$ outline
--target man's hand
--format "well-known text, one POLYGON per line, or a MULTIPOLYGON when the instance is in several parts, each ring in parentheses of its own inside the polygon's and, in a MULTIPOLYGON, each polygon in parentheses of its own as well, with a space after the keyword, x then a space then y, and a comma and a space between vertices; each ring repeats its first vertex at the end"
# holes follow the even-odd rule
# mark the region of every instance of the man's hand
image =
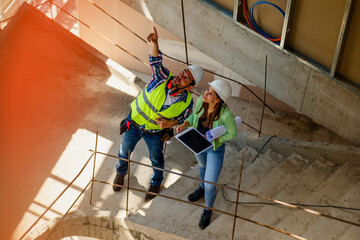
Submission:
POLYGON ((156 122, 162 129, 171 127, 177 125, 178 120, 177 122, 177 120, 174 121, 163 118, 158 118, 156 121, 156 122))
POLYGON ((147 40, 150 44, 150 55, 153 57, 157 57, 159 53, 158 42, 158 35, 157 31, 155 27, 153 27, 154 31, 154 32, 149 34, 147 38, 147 40))
POLYGON ((151 45, 152 43, 157 45, 158 43, 158 36, 157 31, 155 27, 153 27, 154 31, 154 32, 149 34, 147 38, 147 40, 151 45))

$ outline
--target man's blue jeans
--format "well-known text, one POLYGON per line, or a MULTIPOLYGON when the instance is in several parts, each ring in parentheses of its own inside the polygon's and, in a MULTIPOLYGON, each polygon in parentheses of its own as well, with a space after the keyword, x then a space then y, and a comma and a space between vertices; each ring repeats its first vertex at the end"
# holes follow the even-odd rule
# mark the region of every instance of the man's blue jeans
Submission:
MULTIPOLYGON (((222 145, 215 150, 212 147, 200 154, 195 156, 199 164, 199 171, 200 179, 214 183, 217 183, 222 167, 224 158, 225 150, 225 144, 222 145)), ((216 197, 217 192, 216 191, 216 186, 208 183, 201 182, 200 187, 205 189, 205 202, 207 207, 213 207, 216 197)))
MULTIPOLYGON (((123 139, 119 149, 118 156, 122 158, 128 159, 129 150, 132 152, 140 139, 143 138, 148 147, 150 160, 151 160, 152 166, 164 169, 164 157, 162 152, 163 150, 163 143, 159 136, 152 134, 148 134, 141 131, 138 127, 131 123, 129 129, 123 135, 123 139)), ((152 174, 150 184, 154 186, 160 186, 163 180, 163 171, 158 170, 154 169, 154 173, 152 174)), ((122 175, 126 175, 128 168, 128 162, 123 160, 119 159, 116 165, 116 170, 117 174, 122 175)))

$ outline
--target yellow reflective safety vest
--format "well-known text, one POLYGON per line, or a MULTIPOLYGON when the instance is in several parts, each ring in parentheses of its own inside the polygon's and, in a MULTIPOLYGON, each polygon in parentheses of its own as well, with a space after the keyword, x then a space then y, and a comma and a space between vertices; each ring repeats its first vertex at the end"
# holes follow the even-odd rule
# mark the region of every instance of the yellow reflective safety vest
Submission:
POLYGON ((172 104, 168 109, 162 110, 161 109, 166 99, 166 93, 165 89, 169 80, 172 75, 170 74, 169 79, 157 87, 150 93, 147 92, 146 87, 139 95, 131 104, 131 119, 140 125, 145 125, 145 128, 149 130, 160 130, 161 128, 157 124, 155 120, 159 118, 173 119, 177 117, 188 107, 192 100, 192 96, 188 90, 186 102, 182 101, 177 102, 172 104))

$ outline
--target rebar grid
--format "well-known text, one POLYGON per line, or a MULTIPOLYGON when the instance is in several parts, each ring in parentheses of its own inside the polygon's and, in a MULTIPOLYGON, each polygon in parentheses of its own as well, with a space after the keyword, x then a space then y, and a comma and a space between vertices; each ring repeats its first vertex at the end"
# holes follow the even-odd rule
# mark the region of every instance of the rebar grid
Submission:
MULTIPOLYGON (((214 183, 187 175, 171 171, 172 170, 163 169, 139 162, 128 159, 120 158, 120 157, 105 153, 101 152, 96 152, 99 154, 126 161, 130 163, 133 163, 147 167, 170 173, 195 180, 197 181, 206 183, 214 185, 218 187, 227 189, 231 190, 248 195, 268 201, 291 208, 301 210, 308 213, 315 215, 322 216, 328 218, 345 223, 347 223, 355 226, 360 227, 360 224, 342 219, 334 217, 330 215, 324 214, 317 211, 299 206, 294 205, 286 202, 274 199, 261 195, 242 190, 239 190, 235 188, 226 186, 220 184, 214 183)), ((111 183, 107 184, 124 187, 123 186, 111 183)), ((146 192, 154 195, 158 195, 157 194, 150 192, 146 192)), ((95 151, 90 149, 89 151, 94 152, 92 151, 95 151)), ((206 209, 208 207, 202 206, 206 209)), ((222 210, 217 210, 213 209, 216 211, 220 211, 222 210)), ((231 216, 235 216, 232 213, 231 216)), ((236 216, 240 218, 242 217, 238 216, 236 216)), ((226 213, 229 214, 231 213, 226 213)))
MULTIPOLYGON (((163 169, 146 164, 134 161, 130 159, 130 152, 129 155, 129 159, 120 158, 120 157, 90 149, 92 153, 90 157, 76 176, 59 195, 22 236, 19 240, 23 239, 38 222, 72 184, 78 178, 95 154, 101 154, 116 159, 127 161, 130 169, 131 162, 132 163, 163 171, 183 177, 186 177, 198 181, 211 184, 223 188, 229 189, 237 192, 237 202, 238 204, 239 193, 241 193, 249 195, 269 201, 288 207, 304 211, 318 216, 322 216, 328 218, 345 223, 360 227, 360 224, 355 223, 318 212, 313 210, 297 206, 281 201, 273 199, 260 195, 241 190, 240 187, 243 164, 243 160, 242 160, 238 185, 238 189, 210 182, 197 178, 165 169, 163 169)), ((132 190, 154 195, 196 206, 209 209, 235 218, 234 219, 232 234, 232 239, 234 239, 235 229, 235 222, 237 218, 272 230, 297 239, 306 240, 306 239, 299 236, 250 219, 239 216, 236 209, 235 213, 230 213, 219 209, 208 207, 198 204, 169 196, 151 192, 145 190, 134 188, 130 186, 130 177, 128 177, 127 186, 115 184, 100 180, 97 179, 93 176, 76 199, 61 218, 59 222, 52 228, 50 233, 46 239, 49 239, 50 237, 60 224, 90 184, 96 182, 115 186, 127 188, 126 213, 129 214, 128 208, 129 196, 129 191, 132 190)), ((95 149, 97 149, 98 139, 98 131, 96 134, 96 140, 95 149)), ((93 173, 94 175, 95 164, 95 157, 94 158, 93 173)), ((91 194, 90 198, 91 200, 93 191, 91 189, 91 194)))
POLYGON ((92 158, 94 154, 93 152, 86 162, 83 167, 70 183, 65 188, 58 196, 45 210, 38 218, 29 228, 20 238, 20 240, 24 238, 28 233, 39 221, 51 208, 57 201, 66 191, 75 181, 81 174, 92 158))

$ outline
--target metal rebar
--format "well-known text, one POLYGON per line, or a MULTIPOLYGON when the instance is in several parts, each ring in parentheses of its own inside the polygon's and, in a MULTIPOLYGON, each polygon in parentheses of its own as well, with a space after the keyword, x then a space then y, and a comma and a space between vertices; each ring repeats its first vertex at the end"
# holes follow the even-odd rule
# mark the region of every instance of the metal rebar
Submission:
POLYGON ((272 202, 277 203, 284 206, 291 208, 301 210, 310 213, 314 215, 322 216, 323 217, 328 218, 339 221, 341 222, 350 224, 355 226, 360 227, 360 224, 342 219, 338 218, 325 214, 306 208, 305 208, 291 204, 281 201, 273 199, 260 195, 240 190, 240 192, 245 194, 249 195, 266 200, 272 202))
MULTIPOLYGON (((143 62, 143 61, 127 51, 102 34, 93 29, 88 25, 63 9, 59 6, 54 3, 52 3, 69 15, 80 22, 81 23, 95 32, 102 36, 107 40, 114 44, 115 45, 119 48, 135 58, 143 63, 147 66, 149 66, 147 63, 143 62)), ((239 84, 241 85, 253 94, 257 98, 262 102, 263 102, 261 98, 258 96, 251 90, 245 85, 233 79, 211 71, 206 69, 203 70, 205 71, 212 74, 229 80, 239 84)), ((132 31, 119 21, 114 18, 110 15, 107 15, 115 20, 115 21, 123 26, 132 33, 136 35, 138 37, 143 41, 147 43, 146 40, 145 40, 138 35, 132 31)), ((165 54, 162 54, 165 56, 176 61, 186 64, 188 64, 188 57, 186 56, 186 62, 184 62, 178 59, 169 56, 165 54)), ((266 104, 265 104, 274 114, 275 112, 271 107, 266 104)), ((104 12, 106 12, 98 6, 99 5, 94 4, 97 8, 104 12)), ((185 42, 186 44, 186 34, 184 31, 184 36, 185 42)), ((187 44, 185 45, 186 49, 186 54, 187 56, 187 44)), ((92 0, 87 0, 90 1, 92 0)))
POLYGON ((0 21, 0 24, 4 22, 8 21, 15 17, 16 16, 12 16, 8 18, 0 21))
POLYGON ((238 184, 238 188, 236 200, 236 204, 235 208, 233 225, 232 236, 232 240, 234 239, 235 233, 236 219, 238 218, 236 218, 238 206, 239 198, 239 193, 240 189, 241 181, 243 166, 243 162, 244 162, 242 158, 241 163, 240 172, 238 184))
POLYGON ((83 167, 70 183, 65 188, 58 196, 45 210, 37 219, 30 227, 20 238, 20 240, 24 238, 26 235, 39 221, 51 208, 57 201, 65 192, 74 182, 80 175, 83 171, 90 161, 94 154, 93 152, 86 162, 83 167))
POLYGON ((258 132, 260 131, 254 127, 253 127, 247 123, 243 121, 242 122, 243 124, 249 127, 255 131, 258 132))
POLYGON ((80 197, 84 192, 88 186, 89 186, 91 182, 93 182, 93 180, 90 180, 83 190, 82 191, 78 196, 73 203, 68 209, 65 214, 64 214, 60 220, 51 231, 49 235, 48 235, 46 239, 49 239, 50 237, 57 228, 61 223, 65 217, 66 217, 68 213, 75 204, 80 197))
POLYGON ((110 39, 103 34, 95 30, 89 26, 89 25, 82 21, 78 18, 72 15, 72 14, 65 10, 61 7, 57 5, 57 4, 53 2, 53 4, 61 10, 65 12, 67 14, 75 19, 85 26, 101 36, 108 41, 117 47, 131 56, 137 60, 141 62, 145 65, 149 67, 151 66, 147 63, 143 61, 139 58, 125 49, 120 46, 110 39))
POLYGON ((44 2, 34 6, 32 7, 36 8, 42 5, 46 5, 44 4, 49 3, 49 0, 48 0, 44 2))
POLYGON ((95 178, 95 173, 96 157, 97 150, 98 136, 98 132, 97 130, 96 135, 95 147, 94 158, 93 166, 92 177, 91 191, 90 198, 90 205, 92 204, 93 188, 93 181, 95 178))
POLYGON ((127 186, 127 191, 126 206, 126 214, 129 215, 128 206, 129 199, 129 195, 130 179, 130 156, 131 152, 129 149, 128 154, 128 168, 127 173, 128 171, 127 186))
POLYGON ((184 5, 183 0, 181 0, 182 17, 183 26, 184 40, 185 49, 186 61, 187 66, 188 64, 188 55, 187 44, 186 31, 185 20, 184 9, 184 5))
POLYGON ((146 43, 148 42, 139 35, 126 26, 114 17, 112 16, 99 6, 91 0, 87 0, 91 3, 97 8, 109 17, 119 24, 127 30, 133 34, 141 40, 146 43))
POLYGON ((264 103, 262 108, 262 112, 260 124, 259 132, 258 136, 259 138, 262 132, 261 129, 262 131, 262 126, 264 114, 266 99, 266 92, 267 76, 267 54, 265 57, 265 71, 264 75, 265 73, 264 80, 264 94, 263 101, 264 103))
MULTIPOLYGON (((220 188, 225 188, 230 190, 237 191, 237 189, 235 188, 233 188, 219 184, 211 182, 194 177, 179 173, 169 170, 157 167, 147 164, 135 161, 128 159, 123 158, 109 154, 101 152, 96 152, 99 154, 119 159, 125 161, 138 164, 139 165, 151 168, 162 171, 185 177, 191 179, 201 182, 208 183, 216 186, 220 188)), ((93 152, 94 150, 89 149, 89 151, 93 152)))
MULTIPOLYGON (((8 18, 4 19, 0 21, 0 24, 4 22, 8 21, 15 17, 15 16, 15 15, 8 18)), ((49 2, 47 1, 44 2, 39 4, 35 6, 32 7, 36 8, 49 2)), ((6 12, 2 13, 5 14, 5 13, 6 12)), ((14 1, 15 3, 15 0, 14 1)))
POLYGON ((263 149, 266 145, 272 138, 276 137, 278 136, 274 135, 270 137, 265 143, 262 147, 258 152, 257 154, 251 162, 252 165, 254 162, 257 158, 263 149))
POLYGON ((228 77, 222 75, 211 71, 206 69, 204 69, 204 71, 212 74, 229 80, 239 84, 245 88, 246 89, 260 101, 265 104, 265 105, 268 109, 274 113, 276 112, 269 106, 258 96, 248 87, 244 84, 237 81, 228 77))
MULTIPOLYGON (((151 192, 144 190, 131 187, 128 189, 144 193, 148 193, 153 195, 162 197, 187 204, 204 208, 217 212, 233 217, 239 218, 239 219, 253 223, 260 226, 265 227, 283 234, 293 237, 297 239, 306 240, 306 239, 291 233, 286 232, 282 230, 275 228, 247 218, 242 217, 238 215, 235 215, 231 213, 214 208, 205 206, 202 205, 194 202, 190 202, 188 201, 157 193, 151 192)), ((119 185, 100 180, 93 180, 100 183, 108 184, 109 185, 121 186, 123 185, 119 185)))
MULTIPOLYGON (((353 225, 360 227, 360 224, 359 224, 345 220, 338 218, 309 209, 298 206, 277 200, 264 196, 252 193, 234 188, 203 180, 194 177, 164 169, 156 167, 146 164, 134 161, 133 160, 120 158, 116 156, 100 152, 97 152, 100 154, 127 161, 135 163, 140 165, 167 172, 177 175, 192 179, 198 181, 211 184, 219 187, 228 189, 252 196, 272 202, 277 203, 281 205, 295 209, 298 209, 312 214, 321 216, 335 220, 353 225)), ((90 150, 88 151, 92 151, 94 150, 90 150)))
MULTIPOLYGON (((97 31, 93 29, 87 24, 71 14, 53 2, 52 4, 53 4, 61 10, 78 21, 84 25, 110 42, 120 49, 139 61, 143 63, 145 65, 149 67, 150 67, 150 65, 134 55, 111 40, 104 35, 97 31)), ((205 71, 212 74, 229 80, 239 84, 249 91, 252 94, 260 101, 263 102, 263 100, 244 84, 237 81, 233 79, 211 71, 206 69, 203 70, 205 71)), ((162 54, 165 56, 176 61, 186 64, 188 64, 188 61, 184 62, 178 59, 169 56, 165 54, 162 54)), ((264 103, 267 108, 274 113, 276 112, 269 106, 265 103, 264 103)), ((129 28, 125 27, 126 26, 117 20, 117 22, 123 26, 127 29, 129 28)), ((136 34, 139 38, 141 38, 145 43, 146 41, 136 34)), ((100 7, 96 5, 97 8, 101 9, 100 7)))
MULTIPOLYGON (((124 24, 108 13, 98 5, 93 2, 92 0, 87 0, 91 3, 97 8, 108 16, 123 27, 130 32, 140 39, 142 41, 147 44, 149 44, 146 40, 136 33, 129 28, 124 24)), ((183 61, 170 56, 164 53, 162 54, 170 59, 180 62, 184 64, 186 64, 188 63, 183 61)))

